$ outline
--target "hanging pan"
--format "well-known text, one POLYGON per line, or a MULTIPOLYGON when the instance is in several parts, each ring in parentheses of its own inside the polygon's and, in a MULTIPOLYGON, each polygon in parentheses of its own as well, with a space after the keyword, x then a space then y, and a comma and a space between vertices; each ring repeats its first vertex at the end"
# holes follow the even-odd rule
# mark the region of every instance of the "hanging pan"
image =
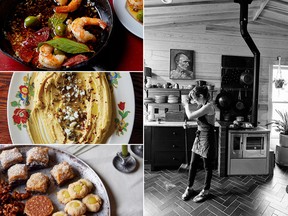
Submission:
POLYGON ((241 84, 248 86, 252 85, 253 83, 253 74, 249 71, 251 70, 246 69, 242 74, 241 72, 240 79, 241 84))
POLYGON ((231 107, 233 103, 232 96, 228 91, 224 90, 222 90, 216 97, 215 104, 216 102, 217 107, 221 110, 229 110, 231 107))
POLYGON ((238 111, 241 111, 245 109, 245 105, 241 98, 241 91, 239 88, 238 99, 236 102, 235 107, 238 111))

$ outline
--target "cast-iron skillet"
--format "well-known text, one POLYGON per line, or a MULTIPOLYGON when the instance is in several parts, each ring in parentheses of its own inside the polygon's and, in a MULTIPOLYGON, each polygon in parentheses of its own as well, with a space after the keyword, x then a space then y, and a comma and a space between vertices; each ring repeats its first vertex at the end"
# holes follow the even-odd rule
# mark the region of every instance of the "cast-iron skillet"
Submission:
MULTIPOLYGON (((97 38, 100 40, 99 46, 96 49, 92 56, 86 61, 76 65, 68 68, 62 67, 61 70, 71 70, 80 69, 89 65, 93 67, 93 60, 95 60, 95 57, 99 55, 101 50, 107 45, 110 36, 112 31, 113 25, 113 15, 112 10, 110 4, 107 0, 91 0, 91 2, 95 2, 95 5, 97 9, 101 19, 107 23, 106 33, 102 34, 101 38, 97 38)), ((38 70, 54 70, 56 69, 41 68, 37 68, 30 64, 24 62, 20 59, 16 57, 14 52, 11 46, 9 41, 5 38, 4 31, 7 24, 9 20, 9 16, 11 16, 15 10, 15 6, 20 0, 0 0, 0 21, 1 19, 0 26, 0 49, 4 54, 25 65, 33 69, 38 70)), ((48 1, 54 1, 50 0, 48 1)))
POLYGON ((220 110, 229 110, 234 103, 233 102, 233 97, 229 92, 225 90, 221 90, 221 91, 216 97, 215 104, 216 102, 216 104, 220 110))

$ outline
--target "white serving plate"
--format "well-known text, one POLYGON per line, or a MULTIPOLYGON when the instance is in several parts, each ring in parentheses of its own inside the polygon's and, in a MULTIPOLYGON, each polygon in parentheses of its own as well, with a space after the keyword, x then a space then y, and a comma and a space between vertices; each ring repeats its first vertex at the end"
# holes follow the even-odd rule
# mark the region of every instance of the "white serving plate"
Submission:
POLYGON ((113 0, 113 4, 115 12, 118 18, 125 28, 135 35, 143 39, 143 25, 134 19, 129 13, 126 8, 126 0, 113 0))

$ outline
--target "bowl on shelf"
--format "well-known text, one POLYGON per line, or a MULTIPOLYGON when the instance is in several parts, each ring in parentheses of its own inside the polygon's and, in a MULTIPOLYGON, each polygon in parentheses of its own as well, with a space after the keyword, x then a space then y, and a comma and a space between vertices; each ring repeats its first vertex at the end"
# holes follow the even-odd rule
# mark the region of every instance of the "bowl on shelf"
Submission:
POLYGON ((169 95, 168 98, 168 103, 178 103, 179 101, 179 97, 174 95, 169 95))
POLYGON ((150 97, 146 97, 148 98, 144 98, 144 103, 151 103, 155 102, 154 98, 150 97))
POLYGON ((163 95, 155 95, 155 103, 166 103, 167 101, 167 96, 163 95))

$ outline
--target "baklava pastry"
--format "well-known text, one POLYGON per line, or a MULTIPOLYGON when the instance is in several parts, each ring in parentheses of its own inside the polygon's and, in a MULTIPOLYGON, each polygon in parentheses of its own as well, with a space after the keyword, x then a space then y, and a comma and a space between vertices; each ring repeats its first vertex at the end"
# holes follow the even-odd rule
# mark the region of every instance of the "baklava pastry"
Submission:
POLYGON ((7 150, 3 150, 0 155, 0 158, 1 164, 4 170, 8 169, 10 167, 15 164, 23 162, 23 157, 19 150, 16 148, 12 148, 14 149, 7 150))
POLYGON ((37 195, 39 196, 34 196, 27 201, 25 205, 24 213, 29 216, 50 216, 52 213, 54 209, 53 205, 50 199, 46 196, 42 195, 37 195))
POLYGON ((79 181, 69 184, 68 189, 69 194, 70 194, 73 199, 81 199, 85 197, 89 192, 89 190, 87 186, 86 185, 79 181))
POLYGON ((91 212, 98 212, 101 208, 102 204, 102 200, 98 195, 92 194, 90 194, 88 195, 82 199, 82 201, 86 206, 88 211, 91 212))
POLYGON ((81 216, 86 213, 86 205, 81 202, 82 201, 77 200, 74 200, 70 201, 70 202, 66 204, 65 209, 64 207, 65 212, 72 216, 81 216))
POLYGON ((72 200, 73 200, 73 197, 71 197, 70 192, 69 194, 68 189, 61 189, 61 190, 57 192, 57 198, 60 203, 65 204, 66 204, 72 200))
POLYGON ((36 173, 31 175, 26 184, 26 190, 30 192, 35 192, 46 193, 49 185, 49 177, 44 174, 40 173, 36 173))
POLYGON ((39 169, 48 167, 49 159, 49 152, 48 154, 49 149, 45 147, 33 147, 35 148, 31 148, 27 153, 26 165, 27 165, 29 169, 39 169))
POLYGON ((20 183, 28 179, 28 170, 26 165, 24 164, 16 164, 14 165, 8 169, 8 181, 10 185, 17 184, 15 183, 20 183))
POLYGON ((74 178, 75 175, 73 170, 71 166, 65 161, 59 164, 55 165, 50 172, 52 176, 55 180, 58 185, 62 185, 62 184, 70 179, 74 178))

